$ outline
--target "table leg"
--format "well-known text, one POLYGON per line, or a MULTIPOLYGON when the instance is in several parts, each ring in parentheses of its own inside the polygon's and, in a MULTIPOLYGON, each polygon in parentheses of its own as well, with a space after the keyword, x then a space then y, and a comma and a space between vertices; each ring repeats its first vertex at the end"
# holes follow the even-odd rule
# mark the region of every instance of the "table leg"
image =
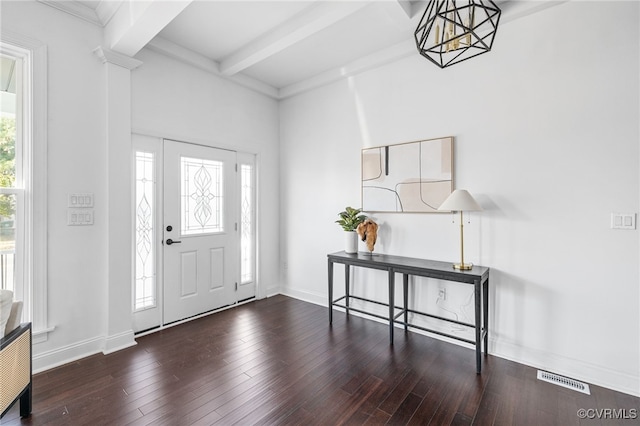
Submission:
POLYGON ((345 298, 346 308, 345 312, 348 317, 349 314, 349 298, 350 276, 350 265, 346 264, 345 265, 345 298))
POLYGON ((333 299, 333 273, 334 265, 332 261, 328 259, 328 298, 329 320, 329 324, 332 324, 332 319, 333 299))
POLYGON ((408 331, 408 287, 409 275, 405 273, 404 275, 403 273, 403 292, 404 320, 404 328, 405 332, 408 331))
POLYGON ((395 275, 393 269, 389 269, 389 274, 388 282, 389 288, 389 324, 390 344, 393 345, 394 337, 394 299, 395 279, 395 275))
POLYGON ((480 280, 474 280, 475 296, 475 336, 476 354, 477 374, 481 374, 481 330, 482 326, 481 319, 481 285, 480 280))
POLYGON ((483 320, 484 334, 485 332, 484 339, 484 344, 485 356, 488 355, 488 323, 489 301, 489 277, 483 282, 483 320))

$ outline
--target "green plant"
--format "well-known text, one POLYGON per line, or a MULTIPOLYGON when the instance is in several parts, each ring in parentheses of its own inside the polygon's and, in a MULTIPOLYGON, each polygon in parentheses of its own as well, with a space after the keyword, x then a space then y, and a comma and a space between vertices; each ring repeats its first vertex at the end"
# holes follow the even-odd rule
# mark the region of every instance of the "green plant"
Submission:
POLYGON ((362 214, 361 215, 362 209, 355 209, 351 207, 346 207, 345 210, 339 213, 340 219, 336 221, 343 229, 345 231, 355 231, 358 225, 366 220, 368 218, 362 214))

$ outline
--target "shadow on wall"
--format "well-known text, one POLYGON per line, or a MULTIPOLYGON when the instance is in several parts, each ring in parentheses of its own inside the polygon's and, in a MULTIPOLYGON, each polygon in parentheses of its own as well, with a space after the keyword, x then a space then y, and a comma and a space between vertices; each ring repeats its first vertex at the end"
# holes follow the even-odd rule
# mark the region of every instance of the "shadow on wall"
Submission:
MULTIPOLYGON (((481 265, 485 263, 490 266, 495 263, 491 261, 496 258, 497 254, 506 252, 510 252, 514 249, 521 243, 518 234, 516 225, 520 222, 530 222, 532 218, 519 208, 517 203, 507 197, 497 196, 490 196, 486 194, 478 194, 473 196, 484 210, 474 216, 478 220, 480 237, 475 241, 468 241, 477 247, 478 258, 481 265), (505 224, 510 227, 506 233, 509 237, 509 241, 502 241, 498 242, 494 237, 497 233, 498 224, 505 224)), ((464 244, 468 244, 466 239, 464 244)))
MULTIPOLYGON (((489 326, 490 346, 492 341, 505 344, 511 347, 516 352, 508 354, 523 359, 528 359, 526 352, 529 348, 536 349, 529 342, 531 338, 536 338, 540 336, 526 336, 525 330, 539 329, 547 338, 556 334, 550 332, 555 324, 550 323, 554 315, 550 314, 556 310, 554 293, 549 288, 520 276, 508 273, 502 270, 492 268, 490 282, 489 313, 489 326), (538 307, 545 307, 535 315, 535 321, 538 326, 525 323, 525 318, 533 318, 525 313, 527 307, 532 305, 538 307)), ((546 348, 552 347, 556 342, 550 341, 546 342, 546 348)), ((490 352, 495 348, 490 347, 490 352)), ((548 349, 538 348, 547 351, 548 349)))

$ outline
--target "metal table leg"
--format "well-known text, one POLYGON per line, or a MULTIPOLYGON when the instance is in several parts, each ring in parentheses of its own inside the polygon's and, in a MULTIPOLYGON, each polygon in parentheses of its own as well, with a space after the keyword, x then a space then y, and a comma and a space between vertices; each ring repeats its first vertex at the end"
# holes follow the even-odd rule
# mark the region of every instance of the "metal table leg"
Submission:
POLYGON ((345 269, 345 298, 346 308, 345 312, 348 317, 349 314, 349 298, 350 276, 350 265, 346 264, 344 265, 345 269))
POLYGON ((405 273, 404 275, 403 273, 403 293, 404 321, 404 328, 405 332, 408 331, 408 287, 409 275, 405 273))
POLYGON ((484 346, 485 356, 488 355, 488 318, 489 300, 488 302, 489 296, 489 277, 483 282, 483 292, 482 290, 483 298, 483 315, 484 339, 484 346))
POLYGON ((390 344, 393 345, 394 339, 394 299, 395 279, 395 275, 393 269, 389 269, 388 275, 389 275, 388 283, 389 287, 389 324, 390 344))
POLYGON ((481 374, 481 330, 482 326, 481 319, 481 285, 480 280, 474 280, 475 296, 475 332, 476 358, 477 374, 481 374))
POLYGON ((332 261, 328 259, 328 298, 329 320, 329 324, 332 324, 333 296, 333 273, 334 265, 332 261))

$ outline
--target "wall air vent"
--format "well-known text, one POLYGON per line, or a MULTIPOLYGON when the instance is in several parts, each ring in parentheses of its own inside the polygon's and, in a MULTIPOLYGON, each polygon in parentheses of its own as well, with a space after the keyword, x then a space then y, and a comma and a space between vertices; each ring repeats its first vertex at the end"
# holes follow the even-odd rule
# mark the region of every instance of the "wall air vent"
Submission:
POLYGON ((570 389, 590 395, 590 389, 588 384, 572 379, 552 373, 544 371, 538 370, 537 373, 537 378, 543 381, 561 386, 570 389))

